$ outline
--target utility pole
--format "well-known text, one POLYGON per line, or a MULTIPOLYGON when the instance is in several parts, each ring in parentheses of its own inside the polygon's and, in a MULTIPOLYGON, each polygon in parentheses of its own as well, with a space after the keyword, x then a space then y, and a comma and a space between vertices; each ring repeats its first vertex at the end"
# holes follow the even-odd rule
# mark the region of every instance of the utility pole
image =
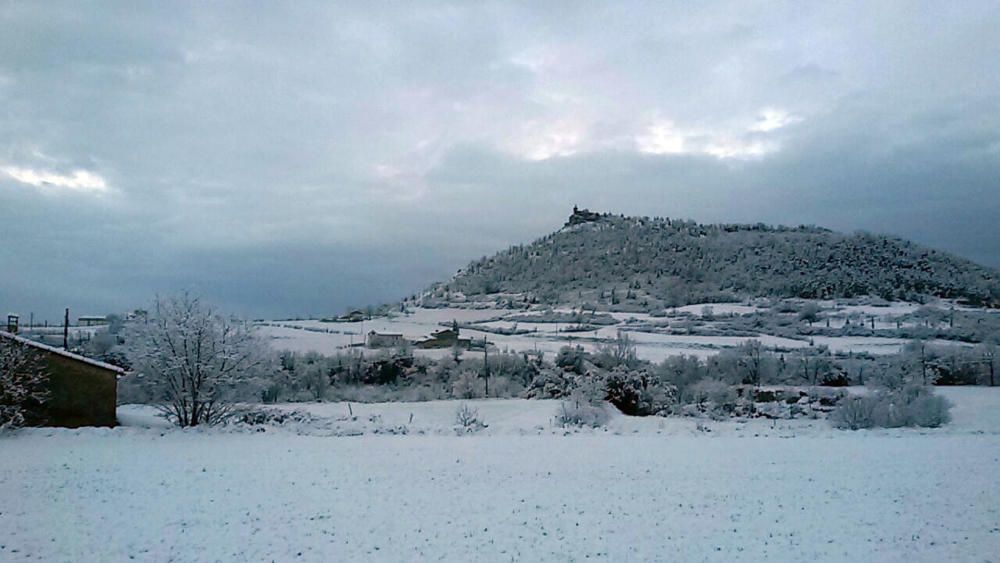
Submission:
POLYGON ((489 393, 489 382, 490 370, 488 360, 488 345, 487 341, 486 336, 483 337, 484 353, 484 367, 485 391, 485 395, 488 399, 489 393))
POLYGON ((921 368, 922 372, 923 384, 926 385, 927 383, 926 356, 925 358, 925 345, 923 341, 921 341, 920 346, 920 355, 921 368))
POLYGON ((69 308, 66 307, 64 317, 63 346, 64 350, 68 350, 68 338, 69 316, 69 308))
POLYGON ((995 386, 995 350, 991 350, 983 354, 983 362, 987 364, 989 368, 989 383, 990 387, 995 386))

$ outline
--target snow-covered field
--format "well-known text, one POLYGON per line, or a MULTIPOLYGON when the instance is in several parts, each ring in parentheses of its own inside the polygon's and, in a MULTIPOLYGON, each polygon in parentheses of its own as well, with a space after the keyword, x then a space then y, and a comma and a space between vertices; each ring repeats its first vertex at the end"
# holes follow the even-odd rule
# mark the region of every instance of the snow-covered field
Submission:
MULTIPOLYGON (((453 321, 484 329, 462 328, 461 337, 481 341, 485 338, 497 350, 542 352, 551 359, 565 345, 581 345, 590 352, 615 339, 619 331, 625 330, 636 344, 638 358, 658 362, 670 356, 689 355, 704 357, 716 354, 722 349, 735 347, 754 337, 766 347, 788 349, 827 345, 834 353, 892 354, 899 352, 908 341, 887 336, 817 336, 792 339, 762 332, 754 336, 714 336, 665 333, 664 326, 691 318, 703 321, 708 326, 725 319, 725 315, 743 315, 766 310, 761 306, 734 304, 704 304, 681 307, 671 310, 667 317, 654 317, 641 313, 610 313, 619 324, 596 327, 591 331, 574 331, 571 323, 516 321, 512 317, 529 317, 543 313, 503 309, 454 307, 433 309, 416 308, 409 314, 375 318, 362 322, 326 322, 317 320, 271 321, 261 324, 259 330, 277 349, 333 355, 365 342, 367 332, 397 333, 412 341, 424 340, 434 331, 450 326, 453 321), (489 330, 515 328, 529 333, 511 335, 497 334, 489 330), (706 309, 711 309, 712 319, 701 318, 706 309)), ((909 303, 894 303, 886 307, 839 305, 831 301, 819 301, 832 329, 843 327, 852 317, 855 324, 862 318, 866 325, 874 318, 877 330, 894 330, 898 316, 912 313, 921 306, 909 303)), ((413 353, 431 357, 444 357, 452 352, 446 349, 418 350, 413 353)), ((556 313, 573 314, 573 309, 555 308, 556 313)), ((938 344, 956 344, 948 341, 934 341, 938 344)), ((910 326, 912 322, 903 322, 901 326, 910 326)))
POLYGON ((28 429, 0 439, 0 561, 144 560, 149 561, 419 561, 564 561, 592 559, 614 561, 995 561, 1000 550, 1000 389, 941 389, 955 404, 953 424, 938 430, 835 431, 821 421, 708 422, 699 429, 697 420, 615 417, 607 430, 566 431, 551 424, 558 403, 549 401, 492 400, 472 402, 489 427, 477 434, 457 436, 452 424, 456 402, 374 405, 320 404, 282 406, 312 413, 311 422, 257 431, 235 428, 182 431, 159 427, 142 408, 123 408, 125 426, 114 429, 28 429), (337 437, 322 433, 337 421, 358 424, 359 436, 337 437), (374 429, 406 425, 408 435, 375 435, 374 429))

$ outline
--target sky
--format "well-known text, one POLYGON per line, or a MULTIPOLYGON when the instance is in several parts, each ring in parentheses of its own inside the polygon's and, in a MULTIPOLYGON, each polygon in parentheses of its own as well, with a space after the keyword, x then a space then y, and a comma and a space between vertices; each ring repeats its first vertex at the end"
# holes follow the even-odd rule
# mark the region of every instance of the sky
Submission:
POLYGON ((613 213, 684 218, 705 222, 764 222, 889 233, 1000 268, 1000 17, 1000 2, 313 2, 0 2, 0 309, 55 320, 67 306, 76 314, 102 314, 147 305, 155 296, 191 291, 231 312, 256 318, 329 315, 353 306, 392 301, 448 277, 471 260, 558 230, 574 205, 613 213))

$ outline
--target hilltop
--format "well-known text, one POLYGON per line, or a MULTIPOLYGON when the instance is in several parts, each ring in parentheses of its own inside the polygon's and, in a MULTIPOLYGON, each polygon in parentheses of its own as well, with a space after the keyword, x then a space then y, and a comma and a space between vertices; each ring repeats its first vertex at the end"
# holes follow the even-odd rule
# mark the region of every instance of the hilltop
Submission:
POLYGON ((975 306, 1000 306, 1000 272, 956 256, 895 237, 865 233, 845 234, 814 226, 783 227, 760 224, 700 224, 690 220, 619 216, 576 209, 562 228, 527 245, 516 245, 495 255, 472 262, 450 281, 434 287, 430 295, 450 301, 456 294, 471 300, 493 295, 533 303, 571 304, 623 310, 646 310, 692 303, 730 301, 753 297, 827 299, 872 296, 889 301, 899 300, 920 301, 929 297, 952 299, 975 306))

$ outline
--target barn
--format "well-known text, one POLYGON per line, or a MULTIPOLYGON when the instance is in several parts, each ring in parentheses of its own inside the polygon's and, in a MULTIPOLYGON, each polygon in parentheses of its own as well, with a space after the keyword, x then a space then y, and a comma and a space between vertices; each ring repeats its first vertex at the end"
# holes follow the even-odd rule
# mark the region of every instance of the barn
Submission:
POLYGON ((432 349, 449 348, 457 346, 466 349, 470 348, 471 344, 470 339, 459 337, 458 327, 450 329, 443 329, 436 331, 428 338, 416 343, 416 348, 427 349, 432 349))
POLYGON ((86 426, 116 426, 117 379, 126 372, 122 368, 88 358, 57 348, 38 343, 5 331, 0 331, 0 338, 30 347, 43 357, 48 376, 49 397, 31 424, 74 428, 86 426))
POLYGON ((400 333, 379 333, 373 330, 367 334, 367 346, 370 348, 388 348, 405 346, 408 342, 400 333))

